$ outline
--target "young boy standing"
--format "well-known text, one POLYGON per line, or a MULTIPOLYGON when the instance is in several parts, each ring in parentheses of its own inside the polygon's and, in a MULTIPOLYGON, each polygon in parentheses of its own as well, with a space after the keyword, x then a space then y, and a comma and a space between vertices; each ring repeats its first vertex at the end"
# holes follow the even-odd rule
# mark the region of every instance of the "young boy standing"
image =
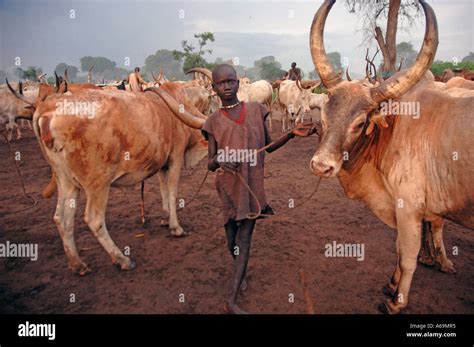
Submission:
MULTIPOLYGON (((264 189, 264 151, 256 153, 258 149, 270 144, 271 140, 265 122, 268 112, 264 106, 256 102, 245 103, 238 100, 237 95, 239 84, 235 70, 232 66, 224 64, 218 66, 213 70, 212 77, 214 90, 222 101, 222 107, 207 119, 202 129, 204 135, 208 140, 208 169, 213 172, 220 168, 222 172, 216 176, 216 189, 223 206, 224 225, 229 250, 235 261, 235 265, 230 296, 227 301, 225 308, 228 313, 246 313, 235 304, 240 289, 246 286, 244 279, 249 258, 252 233, 257 220, 251 217, 252 213, 274 214, 271 207, 267 204, 264 189), (232 160, 223 159, 229 152, 233 154, 232 160), (257 211, 259 205, 263 210, 257 211), (242 154, 237 157, 236 153, 242 154)), ((314 128, 300 125, 290 133, 277 140, 265 150, 269 153, 277 149, 296 136, 306 137, 316 132, 314 128)))

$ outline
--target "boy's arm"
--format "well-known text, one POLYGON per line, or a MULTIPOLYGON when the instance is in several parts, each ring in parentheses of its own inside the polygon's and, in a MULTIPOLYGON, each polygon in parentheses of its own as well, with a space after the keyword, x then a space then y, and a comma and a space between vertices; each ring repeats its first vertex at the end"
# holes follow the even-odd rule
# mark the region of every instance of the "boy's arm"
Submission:
POLYGON ((233 173, 237 171, 241 163, 237 162, 217 162, 217 143, 215 139, 212 134, 208 133, 208 170, 214 172, 220 167, 221 167, 225 170, 233 173))
POLYGON ((212 134, 208 134, 208 170, 213 172, 216 171, 219 166, 216 160, 217 148, 217 144, 212 134))
MULTIPOLYGON (((288 141, 296 136, 303 137, 307 137, 317 132, 317 128, 311 124, 312 125, 305 125, 300 123, 291 131, 284 135, 279 138, 269 146, 266 150, 269 153, 273 152, 287 143, 288 141)), ((267 128, 265 124, 264 125, 265 136, 265 140, 266 146, 272 142, 267 128)))
POLYGON ((290 139, 295 137, 295 135, 291 132, 288 133, 278 138, 273 144, 271 138, 265 123, 264 122, 265 141, 265 145, 272 143, 267 149, 266 147, 266 152, 270 153, 276 150, 288 142, 290 139))

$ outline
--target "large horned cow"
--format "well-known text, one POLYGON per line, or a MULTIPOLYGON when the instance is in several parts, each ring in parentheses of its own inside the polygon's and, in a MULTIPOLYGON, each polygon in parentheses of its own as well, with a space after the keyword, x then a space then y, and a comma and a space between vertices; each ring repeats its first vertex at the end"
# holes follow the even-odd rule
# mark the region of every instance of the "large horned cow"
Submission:
POLYGON ((304 121, 304 115, 310 112, 311 109, 320 108, 326 101, 328 97, 324 94, 313 94, 311 90, 320 85, 320 81, 300 81, 284 80, 279 83, 278 92, 278 96, 279 104, 283 110, 282 121, 282 132, 289 131, 294 125, 296 123, 304 121))
POLYGON ((173 235, 178 236, 185 234, 176 216, 176 203, 178 183, 182 165, 191 167, 207 155, 207 146, 200 132, 186 126, 176 118, 160 97, 160 93, 171 95, 201 120, 207 118, 188 102, 180 85, 176 83, 166 83, 158 89, 153 89, 144 93, 131 93, 86 89, 63 95, 66 83, 62 83, 56 92, 49 86, 41 85, 37 101, 34 105, 20 95, 15 95, 36 109, 33 118, 34 131, 44 156, 53 169, 58 190, 58 199, 54 220, 62 240, 70 269, 82 275, 91 270, 80 258, 74 240, 74 216, 77 209, 70 203, 76 199, 81 188, 85 193, 86 201, 84 220, 100 243, 109 254, 113 262, 125 270, 134 268, 134 263, 115 245, 108 232, 105 220, 106 208, 111 186, 127 190, 158 172, 162 194, 164 210, 169 213, 169 226, 173 235))
POLYGON ((323 35, 326 18, 335 0, 326 0, 317 11, 312 24, 310 45, 313 61, 317 71, 328 91, 329 100, 322 108, 322 133, 319 146, 310 162, 310 167, 314 174, 324 177, 337 177, 349 198, 359 199, 365 202, 376 216, 389 226, 397 229, 396 247, 398 255, 397 265, 390 282, 384 291, 391 296, 380 308, 391 313, 398 313, 408 305, 409 292, 416 266, 422 240, 422 225, 424 221, 431 222, 434 242, 438 259, 445 271, 455 271, 452 262, 447 258, 442 237, 444 219, 448 219, 469 228, 474 228, 474 144, 472 114, 474 107, 474 96, 455 97, 435 86, 433 76, 428 70, 434 58, 438 43, 438 29, 434 12, 428 4, 420 0, 426 19, 426 29, 423 45, 415 63, 410 69, 399 72, 378 86, 371 87, 364 85, 359 81, 343 81, 334 71, 325 52, 323 35), (419 105, 419 114, 410 116, 392 112, 386 115, 381 112, 388 103, 419 105))

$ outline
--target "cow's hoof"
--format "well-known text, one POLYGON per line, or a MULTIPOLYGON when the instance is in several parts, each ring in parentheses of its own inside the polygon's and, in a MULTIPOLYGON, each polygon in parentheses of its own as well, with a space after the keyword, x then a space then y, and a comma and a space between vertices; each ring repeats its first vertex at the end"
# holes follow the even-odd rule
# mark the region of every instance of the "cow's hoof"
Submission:
POLYGON ((458 273, 457 272, 452 261, 448 260, 443 264, 439 264, 441 265, 440 270, 445 273, 454 274, 458 273))
POLYGON ((436 263, 434 258, 428 255, 423 255, 419 257, 418 261, 419 263, 429 267, 433 267, 435 264, 436 263))
POLYGON ((391 285, 387 285, 382 288, 382 290, 383 294, 391 298, 395 297, 395 293, 397 291, 393 289, 389 286, 391 285))
POLYGON ((125 257, 125 259, 124 260, 115 262, 115 265, 119 267, 121 269, 119 270, 128 271, 133 270, 136 268, 136 264, 135 262, 130 260, 129 258, 125 257))
POLYGON ((88 265, 87 264, 80 262, 82 263, 71 265, 70 264, 70 269, 75 273, 81 276, 83 276, 93 271, 88 267, 88 265))
POLYGON ((385 303, 381 303, 378 307, 378 309, 381 313, 386 314, 398 314, 401 312, 401 308, 397 305, 393 303, 391 299, 388 299, 385 303))
POLYGON ((181 237, 189 235, 179 226, 180 227, 174 228, 176 229, 171 229, 171 235, 175 236, 176 237, 181 237))
POLYGON ((168 226, 169 224, 169 219, 164 219, 164 218, 160 220, 160 225, 163 226, 168 226))

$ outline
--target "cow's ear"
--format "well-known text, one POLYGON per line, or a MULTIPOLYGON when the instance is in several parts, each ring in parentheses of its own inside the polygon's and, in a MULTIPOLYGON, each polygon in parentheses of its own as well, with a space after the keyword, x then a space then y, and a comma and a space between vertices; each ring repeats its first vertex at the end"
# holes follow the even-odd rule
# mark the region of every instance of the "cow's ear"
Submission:
POLYGON ((386 120, 384 114, 383 116, 380 112, 374 111, 370 117, 369 124, 366 130, 366 136, 370 135, 373 131, 375 127, 375 125, 380 126, 386 128, 389 126, 386 120))

